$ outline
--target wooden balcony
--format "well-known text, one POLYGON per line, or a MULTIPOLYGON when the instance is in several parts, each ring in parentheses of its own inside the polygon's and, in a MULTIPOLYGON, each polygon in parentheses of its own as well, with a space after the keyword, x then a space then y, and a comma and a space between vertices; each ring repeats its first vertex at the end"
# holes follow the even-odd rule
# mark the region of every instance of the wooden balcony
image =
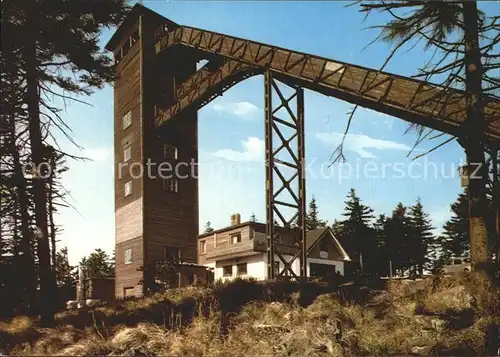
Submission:
POLYGON ((237 243, 228 243, 221 245, 216 248, 208 249, 206 253, 206 259, 213 260, 222 259, 222 258, 226 259, 246 256, 255 254, 257 252, 266 252, 266 243, 254 240, 245 240, 237 243))
MULTIPOLYGON (((267 246, 266 241, 250 240, 245 240, 238 243, 228 243, 218 246, 217 248, 211 247, 206 251, 205 259, 210 260, 228 259, 247 256, 258 253, 266 252, 267 246)), ((293 255, 297 252, 298 248, 295 246, 279 243, 275 245, 281 254, 289 255, 293 255)))

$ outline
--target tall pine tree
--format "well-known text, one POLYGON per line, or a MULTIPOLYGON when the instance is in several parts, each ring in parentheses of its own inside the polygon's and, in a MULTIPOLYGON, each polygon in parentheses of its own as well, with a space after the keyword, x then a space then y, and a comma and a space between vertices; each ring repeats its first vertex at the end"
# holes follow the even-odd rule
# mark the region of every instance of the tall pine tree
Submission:
MULTIPOLYGON (((378 39, 394 44, 394 49, 385 62, 384 67, 399 49, 412 43, 424 42, 425 46, 435 50, 429 61, 421 66, 417 76, 427 81, 439 79, 443 97, 449 87, 462 87, 467 94, 466 106, 467 112, 458 141, 465 151, 470 174, 475 171, 476 178, 470 180, 468 189, 471 256, 473 270, 483 277, 488 277, 491 272, 491 253, 488 246, 493 226, 488 228, 488 201, 486 192, 487 174, 485 163, 485 129, 490 121, 494 121, 494 116, 485 112, 485 94, 498 92, 499 85, 498 74, 498 57, 495 53, 498 40, 498 14, 487 15, 478 9, 477 1, 390 1, 381 3, 368 1, 361 4, 361 11, 369 13, 376 11, 385 12, 392 17, 381 26, 374 26, 381 31, 378 39), (436 53, 440 53, 439 59, 434 58, 436 53)), ((428 136, 429 132, 420 127, 418 143, 428 136)), ((439 146, 454 139, 450 138, 439 146)))
POLYGON ((355 190, 351 189, 347 196, 345 211, 342 215, 347 218, 342 222, 342 235, 340 238, 343 244, 350 254, 353 261, 358 263, 360 272, 372 271, 375 262, 369 259, 365 262, 363 257, 369 258, 371 253, 376 247, 375 232, 370 226, 373 215, 373 209, 361 203, 360 199, 356 194, 355 190))
POLYGON ((205 233, 209 233, 215 230, 211 227, 211 222, 209 221, 207 221, 205 225, 204 232, 205 233))
POLYGON ((408 249, 410 262, 415 273, 418 272, 422 276, 424 268, 430 268, 428 255, 429 247, 436 238, 432 232, 433 228, 428 214, 424 212, 423 205, 418 197, 416 204, 409 209, 408 218, 408 244, 410 249, 408 249))
POLYGON ((468 256, 470 249, 469 218, 469 207, 467 193, 465 190, 464 192, 460 194, 456 202, 451 205, 452 217, 443 225, 442 255, 444 263, 446 264, 450 263, 451 257, 456 256, 468 256))
POLYGON ((71 285, 74 279, 76 278, 73 273, 74 267, 69 264, 68 249, 65 247, 61 249, 56 253, 56 268, 55 266, 57 284, 58 286, 71 285))
POLYGON ((306 228, 308 231, 320 228, 322 228, 326 227, 327 223, 319 218, 319 212, 318 205, 317 205, 315 197, 313 196, 309 204, 309 210, 306 215, 306 228))
POLYGON ((87 257, 83 257, 80 262, 80 266, 84 269, 86 277, 92 278, 103 277, 114 277, 114 257, 108 255, 104 250, 100 249, 96 249, 87 257))
POLYGON ((387 222, 387 218, 385 214, 380 214, 374 224, 375 233, 377 249, 373 254, 376 254, 376 258, 378 262, 377 269, 377 274, 384 276, 388 276, 390 273, 390 260, 388 246, 388 240, 386 228, 387 222))
MULTIPOLYGON (((125 0, 79 1, 57 0, 31 0, 25 1, 5 0, 1 2, 2 8, 2 56, 16 65, 17 79, 21 78, 23 93, 22 106, 26 108, 30 155, 35 167, 40 167, 44 159, 44 150, 46 138, 51 136, 48 130, 55 127, 62 131, 71 139, 66 130, 66 125, 59 114, 60 109, 54 106, 49 98, 75 99, 71 95, 89 95, 94 88, 99 88, 113 79, 113 62, 99 47, 99 35, 104 28, 119 25, 126 13, 125 0)), ((42 326, 52 325, 54 319, 56 279, 50 256, 47 203, 47 185, 41 177, 33 180, 32 189, 34 200, 34 216, 36 225, 38 269, 40 281, 40 316, 42 326)))
POLYGON ((386 243, 386 253, 392 268, 392 273, 395 274, 398 272, 402 275, 408 266, 409 265, 407 240, 408 242, 407 225, 406 208, 400 201, 394 210, 391 217, 387 219, 385 228, 387 240, 386 243))

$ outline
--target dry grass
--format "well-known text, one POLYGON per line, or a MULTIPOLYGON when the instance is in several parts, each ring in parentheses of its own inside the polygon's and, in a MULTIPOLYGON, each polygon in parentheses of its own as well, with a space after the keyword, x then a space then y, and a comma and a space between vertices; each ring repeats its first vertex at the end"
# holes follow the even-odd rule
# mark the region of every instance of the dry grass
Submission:
MULTIPOLYGON (((81 317, 80 328, 72 326, 60 326, 53 330, 37 329, 29 319, 19 318, 7 323, 0 323, 2 337, 8 335, 10 343, 3 348, 14 355, 113 355, 234 357, 245 356, 343 356, 411 354, 440 355, 486 355, 495 349, 494 342, 487 343, 492 338, 499 320, 496 316, 477 317, 477 303, 467 294, 462 281, 455 279, 435 281, 429 279, 416 282, 392 282, 387 292, 380 293, 367 304, 346 302, 333 293, 319 294, 309 306, 303 302, 311 299, 310 291, 303 297, 304 289, 298 292, 288 286, 265 286, 251 282, 239 282, 207 288, 178 290, 148 298, 119 302, 111 306, 103 306, 87 312, 67 312, 58 316, 58 322, 76 321, 81 317), (95 317, 87 321, 91 312, 95 317)), ((490 298, 480 306, 492 308, 494 299, 490 298)))

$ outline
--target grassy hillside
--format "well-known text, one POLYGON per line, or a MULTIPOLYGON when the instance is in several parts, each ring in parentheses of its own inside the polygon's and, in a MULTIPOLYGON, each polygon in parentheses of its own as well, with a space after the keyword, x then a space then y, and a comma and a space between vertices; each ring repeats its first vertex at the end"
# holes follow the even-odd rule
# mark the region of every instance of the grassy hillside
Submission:
POLYGON ((88 310, 68 311, 57 315, 57 328, 41 329, 36 326, 36 321, 21 317, 0 323, 0 348, 8 355, 74 355, 183 356, 342 356, 407 354, 422 355, 496 355, 498 318, 494 312, 498 305, 498 297, 493 293, 481 302, 474 301, 466 292, 465 285, 474 283, 468 277, 428 279, 420 281, 393 281, 386 290, 363 289, 358 285, 338 290, 316 284, 299 287, 293 284, 277 283, 261 284, 249 281, 239 281, 229 284, 174 290, 147 298, 118 302, 88 310))

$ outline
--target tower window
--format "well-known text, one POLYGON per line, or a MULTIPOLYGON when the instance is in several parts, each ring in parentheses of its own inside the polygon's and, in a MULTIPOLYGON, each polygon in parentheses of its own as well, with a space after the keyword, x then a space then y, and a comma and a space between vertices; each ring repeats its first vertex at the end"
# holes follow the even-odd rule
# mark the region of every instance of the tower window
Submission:
POLYGON ((166 261, 173 262, 180 260, 180 249, 177 247, 170 246, 166 246, 164 249, 164 258, 166 261))
POLYGON ((170 159, 177 160, 178 156, 177 155, 177 148, 173 146, 165 144, 164 147, 164 156, 166 159, 170 159))
POLYGON ((200 241, 200 254, 205 254, 206 252, 206 241, 200 241))
POLYGON ((132 115, 131 111, 128 111, 123 117, 123 130, 127 129, 131 124, 132 122, 132 115))
POLYGON ((131 159, 131 146, 127 146, 126 148, 125 146, 124 153, 124 159, 123 159, 125 163, 131 159))
POLYGON ((132 262, 132 248, 128 248, 130 249, 126 249, 124 253, 124 263, 127 264, 131 264, 132 262))
POLYGON ((130 180, 131 181, 127 181, 124 186, 124 196, 126 197, 130 195, 131 195, 132 191, 132 181, 130 180))
POLYGON ((163 188, 165 192, 169 192, 176 193, 178 192, 178 180, 175 178, 165 178, 163 181, 163 188))
POLYGON ((241 242, 241 233, 237 232, 239 233, 232 234, 231 237, 231 243, 233 243, 233 244, 241 242))

